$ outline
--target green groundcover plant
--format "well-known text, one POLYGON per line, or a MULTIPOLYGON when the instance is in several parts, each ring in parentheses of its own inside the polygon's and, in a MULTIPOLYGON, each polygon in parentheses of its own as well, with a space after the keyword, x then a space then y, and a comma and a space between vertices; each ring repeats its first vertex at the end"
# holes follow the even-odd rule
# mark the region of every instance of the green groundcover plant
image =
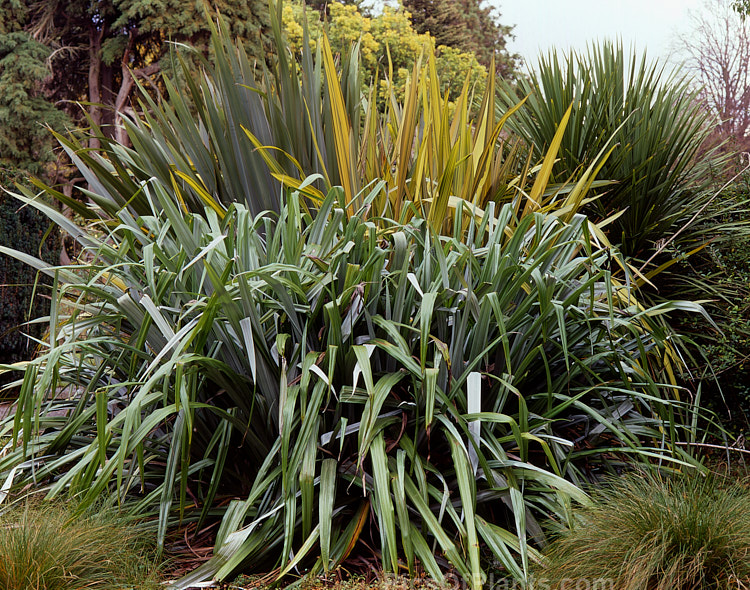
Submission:
POLYGON ((598 490, 591 505, 574 510, 573 525, 551 545, 536 576, 549 588, 593 586, 623 590, 709 590, 746 588, 750 582, 750 491, 742 485, 700 476, 659 477, 638 474, 611 481, 609 485, 598 490))
POLYGON ((53 590, 114 589, 136 588, 143 590, 160 588, 152 536, 110 509, 85 512, 81 515, 59 502, 43 503, 27 501, 4 507, 0 513, 0 588, 8 590, 53 590))

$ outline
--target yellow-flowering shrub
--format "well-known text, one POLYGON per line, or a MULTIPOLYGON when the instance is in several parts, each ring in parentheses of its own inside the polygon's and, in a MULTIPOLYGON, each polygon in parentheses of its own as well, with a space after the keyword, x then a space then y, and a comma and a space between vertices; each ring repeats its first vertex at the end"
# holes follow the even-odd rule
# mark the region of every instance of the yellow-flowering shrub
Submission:
POLYGON ((329 5, 330 17, 330 23, 327 29, 329 40, 333 48, 338 52, 348 51, 353 44, 359 41, 362 65, 366 72, 374 71, 381 53, 382 44, 374 36, 370 31, 373 27, 373 19, 363 16, 356 6, 334 2, 329 5))
MULTIPOLYGON (((392 86, 396 98, 403 98, 404 87, 415 63, 419 56, 436 50, 435 40, 429 33, 419 34, 412 26, 410 13, 401 7, 397 8, 386 6, 381 14, 372 18, 362 14, 356 6, 334 2, 329 5, 329 23, 321 22, 319 13, 298 0, 290 0, 285 3, 283 10, 283 24, 290 48, 295 55, 299 55, 303 41, 303 23, 306 16, 311 49, 316 49, 318 37, 325 29, 334 53, 345 54, 359 41, 363 81, 367 86, 380 79, 379 93, 382 100, 388 96, 388 87, 392 86)), ((477 60, 475 54, 440 45, 437 49, 436 67, 440 78, 443 82, 443 91, 448 89, 452 97, 459 95, 467 75, 475 92, 481 94, 485 88, 487 71, 477 60)))
POLYGON ((475 54, 471 52, 463 52, 458 49, 441 45, 438 49, 436 64, 438 73, 445 86, 450 87, 450 97, 458 96, 468 73, 475 96, 482 96, 486 87, 487 71, 484 65, 479 63, 475 54))
MULTIPOLYGON (((428 34, 419 34, 412 26, 410 13, 403 8, 395 9, 386 5, 382 14, 373 19, 373 34, 382 48, 382 62, 385 68, 388 64, 386 51, 388 51, 395 71, 401 68, 411 69, 415 61, 421 53, 434 50, 435 46, 434 38, 428 34)), ((332 27, 337 25, 332 22, 332 27)))
POLYGON ((290 48, 295 55, 299 55, 303 42, 303 23, 306 17, 311 47, 314 51, 317 45, 317 40, 324 29, 319 17, 319 13, 315 9, 308 7, 302 2, 284 2, 282 13, 282 23, 290 48))

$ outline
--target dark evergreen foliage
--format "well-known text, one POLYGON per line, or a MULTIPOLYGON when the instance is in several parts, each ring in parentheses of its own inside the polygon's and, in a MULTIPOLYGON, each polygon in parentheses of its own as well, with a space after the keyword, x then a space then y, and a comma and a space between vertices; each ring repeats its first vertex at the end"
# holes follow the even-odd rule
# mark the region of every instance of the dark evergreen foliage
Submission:
POLYGON ((471 33, 467 27, 467 23, 461 11, 459 3, 454 0, 406 0, 405 5, 410 12, 416 29, 420 33, 429 32, 436 40, 436 45, 444 45, 457 48, 467 46, 470 42, 471 33))
POLYGON ((43 87, 50 74, 47 63, 51 51, 23 30, 25 11, 6 8, 0 0, 0 169, 25 170, 36 175, 42 174, 45 164, 53 159, 52 148, 55 142, 43 125, 49 125, 58 129, 64 126, 65 117, 44 94, 43 87))
MULTIPOLYGON (((49 278, 38 275, 35 269, 8 256, 0 255, 0 364, 7 364, 28 359, 34 354, 36 345, 29 337, 40 338, 47 327, 41 324, 28 324, 24 322, 49 315, 49 278)), ((0 195, 0 245, 14 248, 54 264, 59 260, 60 239, 58 230, 49 232, 51 224, 45 216, 2 191, 0 195)), ((11 188, 16 175, 0 170, 0 187, 11 188)), ((12 374, 0 375, 0 386, 19 377, 12 374)))
MULTIPOLYGON (((103 1, 73 0, 64 3, 50 0, 0 0, 0 186, 10 187, 30 174, 44 178, 48 182, 59 182, 48 166, 56 158, 52 148, 56 145, 47 125, 61 131, 68 119, 58 105, 79 121, 84 111, 91 122, 104 128, 106 133, 125 141, 122 130, 115 127, 116 111, 128 112, 136 79, 155 81, 161 69, 160 59, 166 52, 169 39, 200 46, 209 37, 209 10, 215 9, 225 20, 232 35, 241 38, 250 54, 263 61, 270 53, 270 27, 267 3, 263 0, 224 0, 208 4, 170 0, 103 1), (85 112, 76 101, 84 101, 85 112)), ((24 321, 48 314, 48 305, 38 298, 46 289, 40 285, 32 302, 36 273, 18 262, 2 257, 0 266, 0 364, 26 359, 34 351, 23 331, 39 337, 41 327, 17 329, 24 321)), ((21 208, 13 198, 0 194, 0 243, 56 263, 59 251, 59 235, 39 247, 48 226, 31 207, 21 208)))
POLYGON ((217 2, 184 2, 177 0, 137 0, 129 2, 106 0, 92 4, 89 0, 73 0, 63 3, 50 0, 31 3, 29 28, 36 37, 55 50, 52 66, 54 78, 50 86, 58 100, 89 101, 88 111, 94 123, 109 126, 115 121, 114 111, 126 111, 130 104, 135 79, 154 80, 161 69, 160 60, 166 53, 170 41, 187 43, 197 47, 205 46, 210 30, 210 20, 217 14, 224 19, 232 35, 242 40, 249 54, 262 61, 272 52, 268 6, 265 0, 221 0, 217 2))
POLYGON ((506 26, 499 23, 500 14, 491 6, 484 6, 481 0, 404 0, 404 6, 412 15, 412 21, 416 30, 420 33, 428 32, 435 37, 437 45, 444 45, 458 49, 475 53, 480 63, 488 67, 494 56, 497 73, 506 78, 514 78, 520 63, 520 56, 508 52, 506 45, 508 39, 512 37, 512 26, 506 26))
POLYGON ((704 403, 720 417, 722 425, 735 437, 750 434, 750 237, 747 227, 750 211, 750 177, 744 175, 724 191, 700 222, 700 227, 714 239, 709 246, 682 262, 675 273, 683 279, 673 287, 673 292, 688 293, 695 299, 712 297, 705 305, 718 327, 710 327, 690 316, 682 316, 679 330, 690 335, 695 344, 693 374, 695 381, 694 388, 701 384, 704 403), (735 227, 731 232, 716 231, 714 226, 719 223, 735 227))
MULTIPOLYGON (((35 40, 24 28, 28 14, 22 2, 0 0, 0 187, 12 190, 15 182, 23 182, 29 174, 46 177, 50 163, 56 158, 53 149, 55 142, 45 125, 60 129, 65 126, 66 117, 45 94, 44 86, 51 73, 46 63, 51 53, 49 48, 35 40)), ((18 327, 26 321, 49 314, 49 300, 33 296, 37 273, 28 266, 6 256, 0 256, 0 363, 11 363, 29 358, 33 353, 34 345, 25 334, 41 337, 42 327, 37 325, 18 327)), ((59 250, 59 232, 55 232, 42 244, 50 223, 34 209, 25 206, 0 190, 0 244, 34 255, 40 255, 49 262, 56 262, 59 250)), ((44 280, 37 285, 37 296, 48 289, 44 280)), ((0 376, 0 385, 12 380, 12 376, 0 376)))

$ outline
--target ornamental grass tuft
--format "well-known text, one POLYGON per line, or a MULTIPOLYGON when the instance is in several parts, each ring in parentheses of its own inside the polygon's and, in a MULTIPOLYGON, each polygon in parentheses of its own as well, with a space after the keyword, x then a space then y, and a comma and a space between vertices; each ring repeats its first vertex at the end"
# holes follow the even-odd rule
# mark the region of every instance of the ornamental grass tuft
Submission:
POLYGON ((142 531, 109 510, 77 517, 70 508, 59 503, 29 504, 22 506, 11 506, 0 513, 0 590, 70 590, 91 589, 158 588, 158 570, 142 531))
POLYGON ((713 590, 747 588, 750 583, 750 492, 738 484, 726 485, 720 479, 695 476, 684 476, 665 479, 655 476, 630 475, 599 491, 593 504, 578 511, 577 524, 562 534, 549 548, 545 564, 537 573, 537 580, 547 588, 580 587, 594 582, 622 590, 713 590))

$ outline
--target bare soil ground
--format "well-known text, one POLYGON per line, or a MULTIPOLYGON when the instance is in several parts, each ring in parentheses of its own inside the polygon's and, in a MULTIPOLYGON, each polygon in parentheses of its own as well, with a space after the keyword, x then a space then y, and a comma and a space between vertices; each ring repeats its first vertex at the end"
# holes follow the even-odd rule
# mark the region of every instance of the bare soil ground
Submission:
POLYGON ((2 419, 6 417, 10 412, 12 408, 13 403, 11 402, 0 402, 0 419, 2 419))

